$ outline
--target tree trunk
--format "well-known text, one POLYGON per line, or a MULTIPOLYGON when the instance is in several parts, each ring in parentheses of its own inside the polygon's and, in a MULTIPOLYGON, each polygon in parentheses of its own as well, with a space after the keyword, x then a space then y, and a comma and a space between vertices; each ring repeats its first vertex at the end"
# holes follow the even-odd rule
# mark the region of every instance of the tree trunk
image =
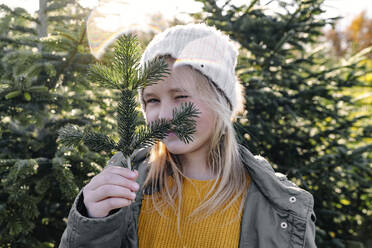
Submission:
MULTIPOLYGON (((47 36, 47 16, 46 12, 47 4, 47 0, 39 0, 38 20, 39 22, 37 26, 37 30, 38 36, 39 39, 47 36)), ((38 47, 39 51, 42 51, 42 44, 39 43, 38 47)))

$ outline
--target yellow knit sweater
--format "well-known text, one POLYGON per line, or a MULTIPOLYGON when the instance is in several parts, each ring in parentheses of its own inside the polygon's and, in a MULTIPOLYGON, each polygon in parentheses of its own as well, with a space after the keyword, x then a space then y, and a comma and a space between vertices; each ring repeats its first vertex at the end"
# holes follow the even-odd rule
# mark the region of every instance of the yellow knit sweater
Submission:
MULTIPOLYGON (((138 235, 140 248, 157 247, 161 248, 178 247, 193 247, 197 248, 214 247, 238 247, 240 234, 240 226, 241 214, 237 216, 242 197, 238 198, 225 212, 218 211, 206 218, 200 219, 195 222, 195 218, 190 220, 187 216, 201 203, 207 193, 211 188, 215 180, 199 180, 187 178, 183 181, 180 229, 180 235, 177 231, 177 218, 174 210, 168 207, 163 213, 166 217, 160 215, 153 207, 151 196, 144 196, 139 218, 138 235)), ((247 175, 248 184, 250 181, 249 175, 247 175)))

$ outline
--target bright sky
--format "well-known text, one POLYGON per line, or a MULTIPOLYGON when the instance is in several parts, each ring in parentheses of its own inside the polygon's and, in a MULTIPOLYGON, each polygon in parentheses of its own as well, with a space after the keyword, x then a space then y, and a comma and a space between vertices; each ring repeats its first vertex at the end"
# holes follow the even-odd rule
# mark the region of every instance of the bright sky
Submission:
MULTIPOLYGON (((201 9, 201 4, 192 0, 126 0, 126 2, 134 2, 133 6, 137 6, 138 11, 144 11, 161 12, 165 17, 169 17, 176 12, 178 17, 180 12, 193 12, 201 9)), ((343 26, 349 23, 352 18, 363 10, 367 10, 367 15, 372 16, 372 4, 371 0, 325 0, 325 5, 327 12, 327 16, 331 17, 340 15, 345 17, 341 24, 343 26)), ((39 0, 0 0, 0 4, 4 3, 11 7, 20 6, 25 8, 31 13, 38 9, 39 0)), ((97 2, 99 0, 79 0, 83 4, 87 4, 97 2)), ((247 0, 233 0, 232 3, 242 3, 247 2, 247 0)), ((270 0, 260 0, 264 3, 270 0)), ((125 1, 123 0, 113 0, 116 1, 125 1)), ((100 0, 104 2, 108 0, 100 0)))

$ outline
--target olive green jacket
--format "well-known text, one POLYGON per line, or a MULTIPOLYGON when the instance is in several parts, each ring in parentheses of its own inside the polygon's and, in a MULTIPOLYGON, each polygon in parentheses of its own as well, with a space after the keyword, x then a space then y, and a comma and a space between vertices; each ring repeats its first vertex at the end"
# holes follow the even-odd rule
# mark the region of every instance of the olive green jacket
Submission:
MULTIPOLYGON (((254 248, 272 248, 277 247, 282 248, 286 247, 290 248, 315 247, 315 215, 313 209, 313 196, 308 192, 298 187, 287 179, 283 174, 275 173, 269 163, 262 156, 254 156, 246 147, 240 146, 242 160, 252 179, 246 197, 244 210, 242 215, 239 248, 247 247, 254 248)), ((120 209, 103 218, 87 218, 82 191, 79 192, 69 213, 67 226, 61 239, 59 248, 133 248, 138 247, 137 229, 143 194, 142 187, 147 171, 147 157, 148 149, 141 149, 134 154, 133 163, 140 163, 137 181, 140 185, 135 202, 129 206, 120 209)), ((109 162, 116 161, 123 159, 123 155, 119 152, 112 157, 109 162)))

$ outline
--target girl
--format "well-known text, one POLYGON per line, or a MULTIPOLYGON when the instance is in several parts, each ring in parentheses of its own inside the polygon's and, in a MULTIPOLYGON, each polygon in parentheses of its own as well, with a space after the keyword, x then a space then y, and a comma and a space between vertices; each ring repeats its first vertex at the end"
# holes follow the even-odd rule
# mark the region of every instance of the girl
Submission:
POLYGON ((78 195, 68 217, 68 223, 59 247, 254 247, 315 247, 314 239, 315 219, 312 195, 287 180, 284 175, 278 175, 264 158, 252 155, 248 150, 237 143, 232 122, 238 113, 243 110, 242 89, 235 75, 235 69, 238 52, 229 39, 214 28, 201 24, 188 24, 170 28, 159 34, 150 42, 141 59, 141 65, 154 58, 161 56, 166 58, 171 74, 156 84, 144 88, 139 91, 139 98, 147 123, 160 118, 172 118, 172 110, 184 102, 192 102, 200 112, 192 142, 185 144, 173 133, 150 149, 140 149, 133 154, 133 163, 139 163, 139 170, 134 172, 118 166, 124 157, 120 152, 108 161, 109 166, 91 180, 78 195))

